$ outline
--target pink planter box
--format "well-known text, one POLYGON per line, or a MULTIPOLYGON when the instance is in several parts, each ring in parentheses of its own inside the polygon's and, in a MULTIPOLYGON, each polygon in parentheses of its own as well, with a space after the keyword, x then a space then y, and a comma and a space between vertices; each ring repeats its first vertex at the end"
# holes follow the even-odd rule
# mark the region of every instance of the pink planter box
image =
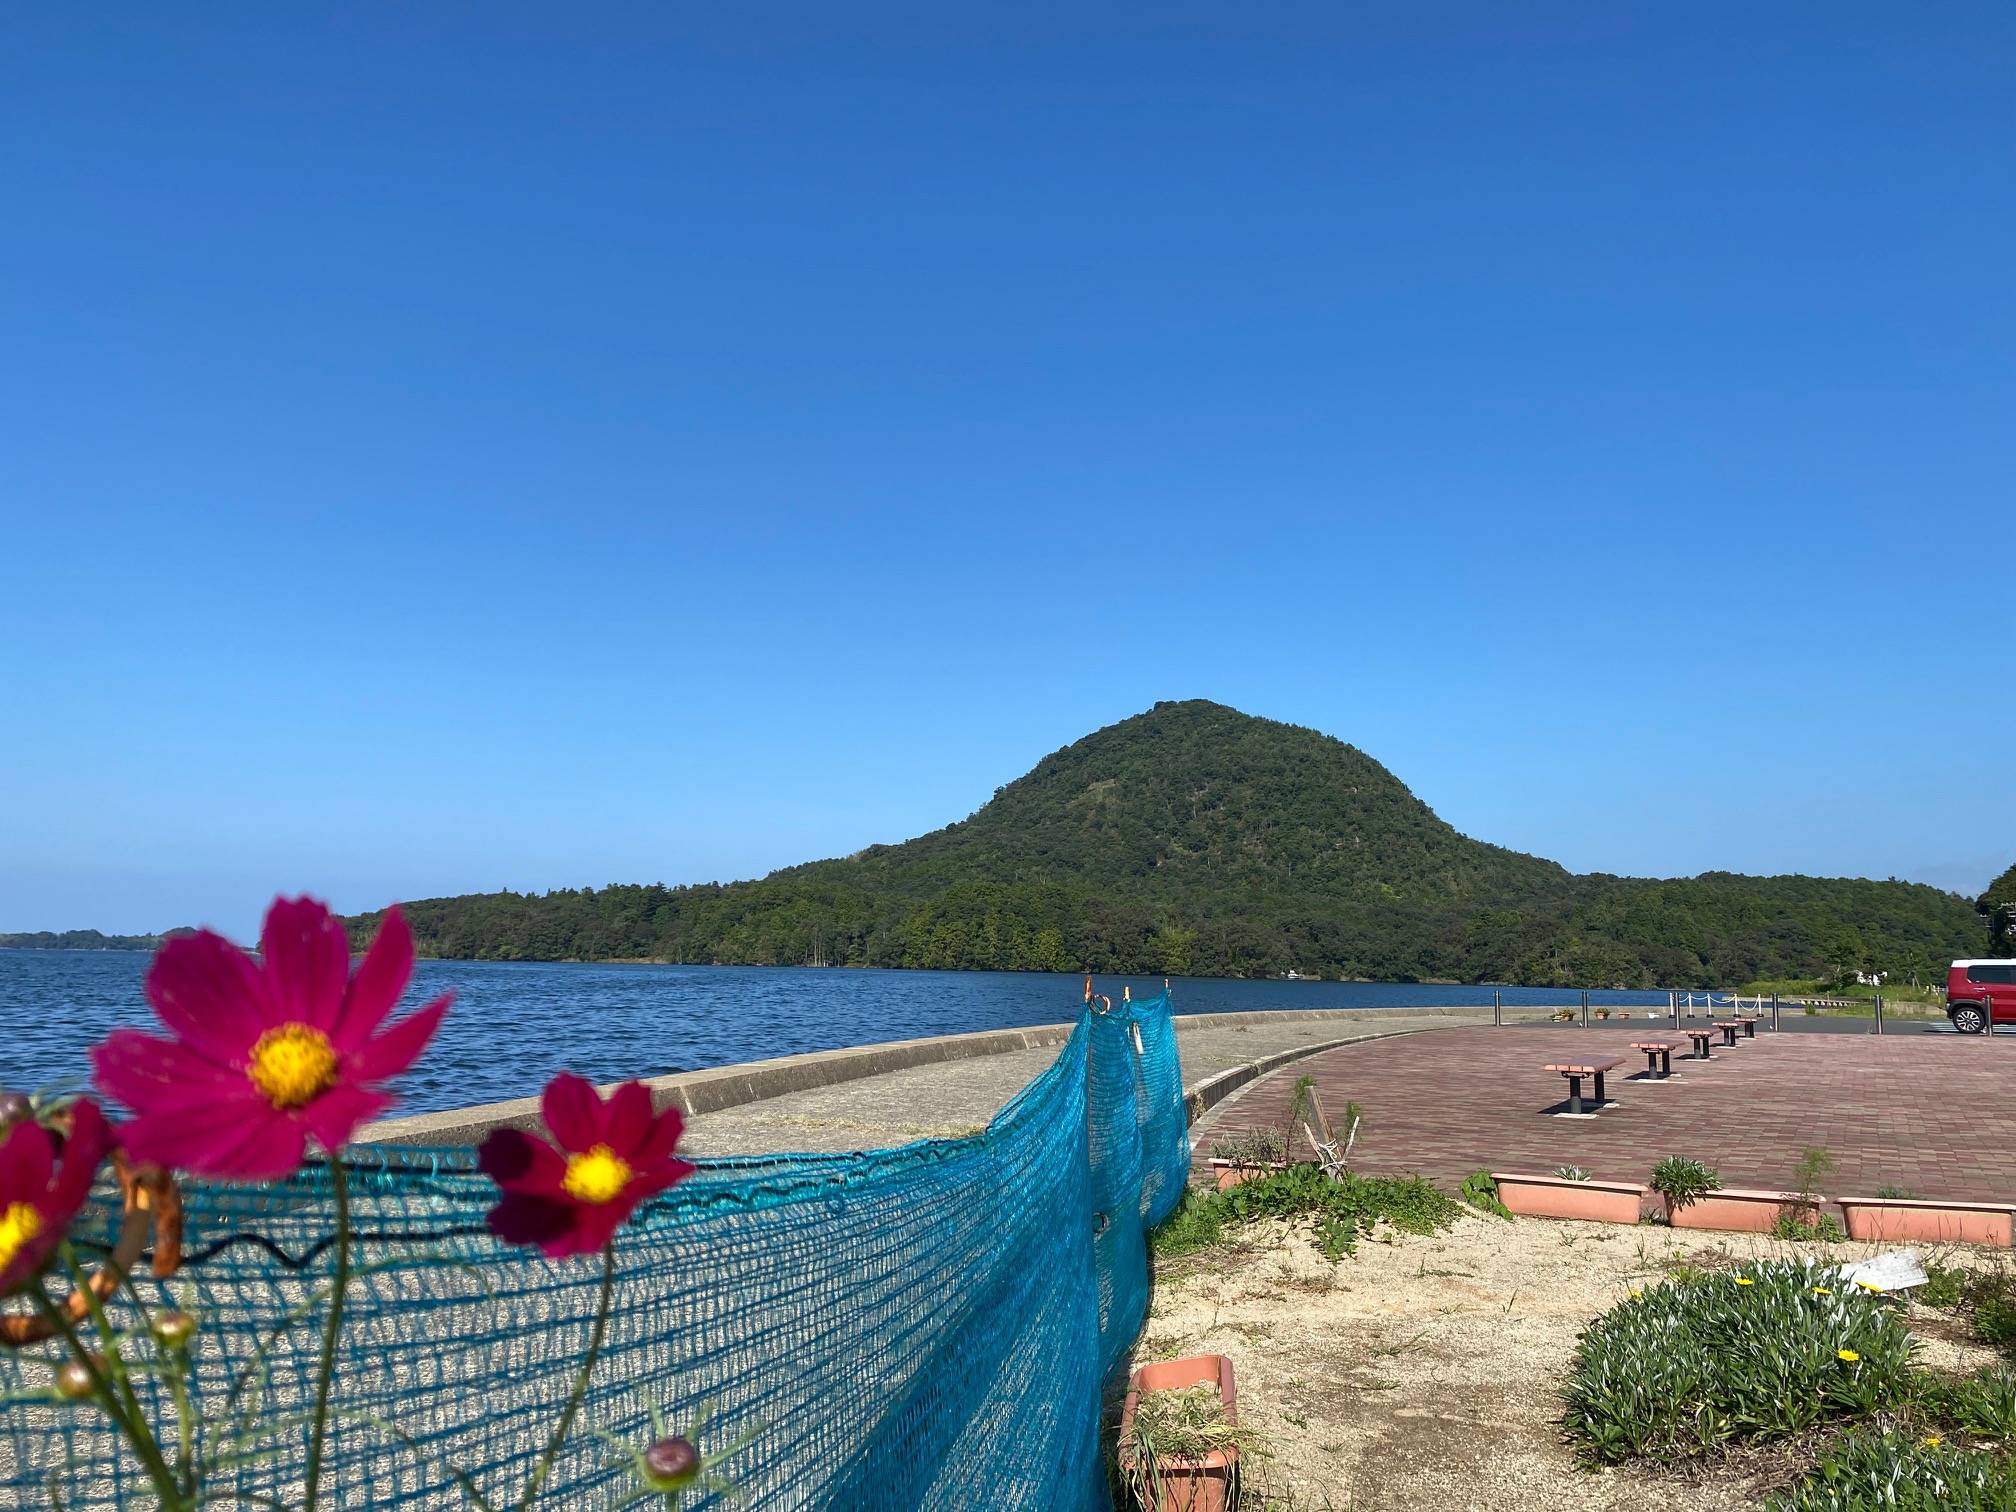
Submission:
MULTIPOLYGON (((1120 1420, 1119 1448, 1122 1461, 1137 1485, 1146 1481, 1146 1472, 1137 1465, 1131 1446, 1132 1427, 1142 1394, 1209 1384, 1217 1386, 1226 1423, 1236 1425, 1236 1394, 1231 1360, 1223 1355, 1202 1355, 1142 1366, 1133 1373, 1120 1420)), ((1236 1446, 1198 1458, 1171 1456, 1158 1461, 1159 1494, 1152 1512, 1228 1512, 1238 1457, 1236 1446)))
POLYGON ((1256 1178, 1277 1173, 1289 1168, 1286 1162, 1237 1162, 1213 1157, 1209 1162, 1213 1175, 1216 1190, 1222 1191, 1256 1178))
POLYGON ((1926 1200, 1841 1198, 1847 1231, 1852 1239, 1883 1242, 1904 1241, 1935 1243, 1962 1243, 2008 1247, 2016 1240, 2016 1207, 2007 1204, 1943 1202, 1926 1200))
POLYGON ((1797 1193, 1761 1190, 1723 1189, 1703 1197, 1676 1211, 1669 1211, 1669 1222, 1677 1228, 1770 1233, 1786 1209, 1797 1211, 1808 1206, 1797 1193))
POLYGON ((1573 1180, 1560 1177, 1493 1172, 1492 1179, 1497 1184, 1499 1198, 1510 1211, 1519 1215, 1629 1224, 1638 1223, 1645 1190, 1640 1184, 1573 1180))

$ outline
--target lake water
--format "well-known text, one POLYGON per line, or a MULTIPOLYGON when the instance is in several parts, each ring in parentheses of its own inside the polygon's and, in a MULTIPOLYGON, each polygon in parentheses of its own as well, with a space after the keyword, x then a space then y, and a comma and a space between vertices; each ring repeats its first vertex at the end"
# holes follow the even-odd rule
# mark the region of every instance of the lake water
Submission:
MULTIPOLYGON (((921 1036, 1068 1021, 1077 1012, 1083 979, 1077 975, 422 960, 405 1007, 452 988, 457 1000, 429 1053, 399 1088, 404 1112, 429 1111, 535 1094, 552 1073, 565 1067, 601 1082, 921 1036)), ((137 952, 0 950, 0 1088, 80 1087, 88 1078, 87 1050, 114 1026, 155 1026, 140 987, 148 956, 137 952)), ((1178 979, 1173 984, 1177 1012, 1491 1004, 1491 988, 1425 985, 1178 979)), ((1555 1004, 1576 1000, 1561 990, 1504 988, 1506 1005, 1555 1004)), ((1591 1000, 1620 1006, 1665 1003, 1664 993, 1594 993, 1591 1000)), ((1159 991, 1160 978, 1132 980, 1137 996, 1159 991)), ((1099 978, 1098 989, 1118 997, 1123 979, 1099 978)))

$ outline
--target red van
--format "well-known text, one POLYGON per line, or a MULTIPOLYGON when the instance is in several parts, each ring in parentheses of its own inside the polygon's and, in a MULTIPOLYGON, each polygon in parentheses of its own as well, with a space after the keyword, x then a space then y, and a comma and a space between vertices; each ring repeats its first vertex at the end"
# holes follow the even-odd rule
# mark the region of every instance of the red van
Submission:
POLYGON ((1964 1033, 1980 1033, 1990 1024, 2016 1023, 2016 959, 1954 961, 1950 967, 1947 988, 1947 1014, 1955 1029, 1964 1033))

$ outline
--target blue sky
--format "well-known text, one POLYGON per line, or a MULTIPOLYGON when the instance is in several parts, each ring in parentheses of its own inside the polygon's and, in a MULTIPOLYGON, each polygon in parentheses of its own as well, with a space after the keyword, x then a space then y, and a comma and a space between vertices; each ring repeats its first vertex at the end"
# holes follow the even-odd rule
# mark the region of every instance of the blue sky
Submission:
POLYGON ((347 908, 459 890, 733 877, 936 828, 1061 744, 1163 698, 1206 697, 1338 734, 1376 755, 1462 830, 1587 869, 1900 875, 1973 888, 2016 856, 2009 602, 2016 342, 2016 15, 2003 6, 1417 7, 450 6, 15 9, 0 26, 0 710, 0 928, 251 926, 272 891, 311 889, 347 908))

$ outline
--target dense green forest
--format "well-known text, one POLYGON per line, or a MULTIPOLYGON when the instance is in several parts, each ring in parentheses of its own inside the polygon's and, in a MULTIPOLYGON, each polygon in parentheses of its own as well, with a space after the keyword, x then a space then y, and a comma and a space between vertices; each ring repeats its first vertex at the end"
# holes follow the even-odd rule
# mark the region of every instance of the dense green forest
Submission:
POLYGON ((2016 956, 2016 864, 1995 879, 1977 901, 1976 908, 1988 925, 1990 938, 1989 954, 1996 956, 2016 956))
MULTIPOLYGON (((1484 981, 1636 987, 1733 983, 1868 968, 1924 973, 1984 946, 1982 922, 1970 902, 1932 887, 1905 883, 1715 873, 1672 881, 1571 874, 1554 863, 1461 836, 1373 758, 1332 737, 1198 701, 1162 704, 1053 753, 967 819, 919 838, 736 883, 468 895, 406 904, 422 953, 486 959, 637 959, 730 964, 799 964, 1253 976, 1287 972, 1362 979, 1484 981)), ((378 922, 372 914, 351 921, 360 945, 378 922)))
POLYGON ((0 949, 133 950, 152 950, 160 945, 163 935, 106 935, 93 928, 58 932, 0 933, 0 949))

